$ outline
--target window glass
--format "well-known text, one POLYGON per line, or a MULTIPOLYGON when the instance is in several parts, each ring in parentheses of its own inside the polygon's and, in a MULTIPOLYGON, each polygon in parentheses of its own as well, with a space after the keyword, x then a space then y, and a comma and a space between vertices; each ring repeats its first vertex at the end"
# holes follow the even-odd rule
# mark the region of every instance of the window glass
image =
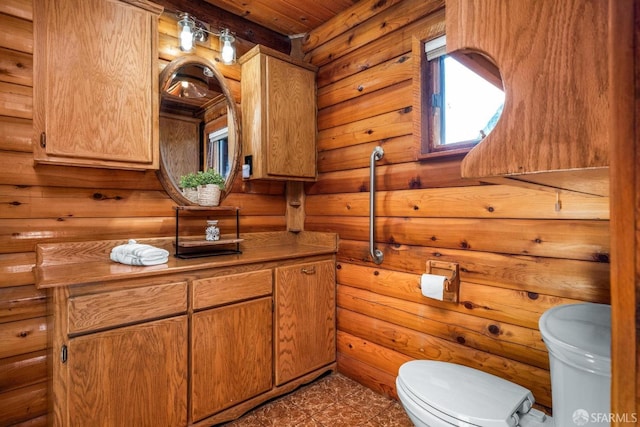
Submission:
POLYGON ((225 178, 229 175, 230 169, 228 151, 228 128, 224 128, 224 129, 208 134, 208 143, 206 153, 206 169, 213 168, 225 178))
POLYGON ((453 144, 459 142, 479 141, 491 131, 495 126, 501 113, 504 102, 504 92, 450 56, 445 56, 437 59, 444 62, 443 95, 443 110, 444 128, 441 132, 440 144, 453 144))
POLYGON ((420 156, 425 157, 460 154, 469 150, 491 132, 496 125, 502 112, 505 97, 499 70, 490 59, 477 52, 456 52, 451 55, 446 55, 446 35, 435 39, 414 43, 413 52, 421 55, 419 73, 415 78, 418 96, 414 100, 416 126, 416 135, 420 141, 420 156))

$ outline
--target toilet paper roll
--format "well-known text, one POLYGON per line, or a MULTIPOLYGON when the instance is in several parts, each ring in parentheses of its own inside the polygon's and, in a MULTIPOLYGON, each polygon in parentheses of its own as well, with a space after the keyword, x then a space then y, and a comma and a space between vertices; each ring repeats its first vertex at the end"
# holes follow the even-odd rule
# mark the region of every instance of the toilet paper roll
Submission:
POLYGON ((428 274, 422 274, 420 284, 423 296, 434 299, 442 301, 444 296, 445 282, 447 280, 447 276, 428 274))

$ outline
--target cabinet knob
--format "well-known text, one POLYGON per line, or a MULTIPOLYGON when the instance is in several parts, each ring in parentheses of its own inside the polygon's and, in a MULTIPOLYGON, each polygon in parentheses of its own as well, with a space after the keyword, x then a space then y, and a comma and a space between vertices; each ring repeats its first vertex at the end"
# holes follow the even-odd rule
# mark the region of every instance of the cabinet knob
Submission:
POLYGON ((309 275, 315 274, 316 272, 315 266, 310 268, 303 268, 301 269, 302 273, 309 275))

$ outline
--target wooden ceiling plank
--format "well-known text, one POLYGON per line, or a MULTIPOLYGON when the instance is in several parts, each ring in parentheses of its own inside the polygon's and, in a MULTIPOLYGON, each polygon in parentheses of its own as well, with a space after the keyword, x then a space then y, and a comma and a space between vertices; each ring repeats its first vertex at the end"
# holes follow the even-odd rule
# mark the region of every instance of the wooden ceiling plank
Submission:
POLYGON ((229 0, 204 0, 209 3, 233 12, 244 17, 244 18, 276 30, 283 34, 291 35, 308 32, 312 28, 319 25, 323 22, 308 13, 306 9, 301 9, 298 5, 294 6, 286 3, 281 0, 276 1, 248 0, 239 5, 229 0))

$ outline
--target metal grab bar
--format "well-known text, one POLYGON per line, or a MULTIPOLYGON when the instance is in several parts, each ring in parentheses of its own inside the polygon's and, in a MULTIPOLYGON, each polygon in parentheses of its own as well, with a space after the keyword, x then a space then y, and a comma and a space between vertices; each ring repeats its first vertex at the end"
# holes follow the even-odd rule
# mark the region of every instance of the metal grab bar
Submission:
POLYGON ((380 264, 383 262, 384 256, 383 252, 374 248, 375 242, 375 162, 383 158, 384 152, 383 147, 377 146, 373 151, 370 158, 370 212, 369 235, 369 240, 370 254, 375 264, 380 264))

